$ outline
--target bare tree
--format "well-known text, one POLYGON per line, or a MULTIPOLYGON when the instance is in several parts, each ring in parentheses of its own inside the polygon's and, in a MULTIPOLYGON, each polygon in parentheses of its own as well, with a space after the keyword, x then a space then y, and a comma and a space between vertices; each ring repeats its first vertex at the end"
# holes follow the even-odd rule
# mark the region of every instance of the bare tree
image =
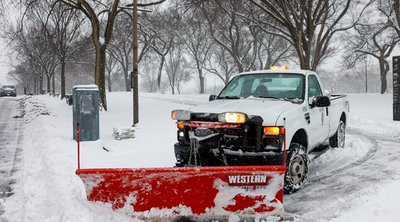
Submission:
MULTIPOLYGON (((148 53, 148 54, 144 56, 140 64, 141 64, 141 70, 139 74, 141 75, 141 85, 146 92, 153 92, 157 91, 157 77, 158 73, 157 71, 158 69, 157 64, 158 66, 157 56, 152 53, 148 53)), ((163 84, 161 84, 161 92, 165 88, 163 84)))
POLYGON ((207 1, 201 5, 201 9, 209 27, 210 32, 214 42, 220 46, 219 48, 226 51, 234 61, 239 73, 249 69, 252 66, 251 61, 255 61, 251 58, 248 57, 252 55, 253 40, 244 29, 246 26, 242 19, 235 13, 238 11, 243 11, 243 7, 240 1, 235 0, 223 1, 219 1, 207 1))
POLYGON ((209 72, 217 76, 223 81, 225 85, 229 82, 232 76, 236 71, 237 73, 237 68, 235 63, 227 52, 224 50, 218 49, 217 47, 212 49, 211 55, 207 60, 207 65, 206 63, 205 69, 209 72))
MULTIPOLYGON (((99 87, 101 103, 105 110, 107 110, 107 106, 105 86, 105 74, 106 52, 108 46, 111 40, 114 29, 114 24, 117 16, 121 11, 133 6, 132 4, 122 5, 120 0, 110 0, 104 3, 101 1, 73 0, 56 0, 56 2, 60 2, 70 7, 80 11, 89 19, 91 26, 91 33, 96 55, 95 74, 95 82, 99 87), (103 20, 105 23, 105 27, 101 25, 103 20)), ((154 2, 146 3, 139 3, 138 6, 141 7, 159 4, 166 0, 155 0, 154 2)))
POLYGON ((125 87, 125 91, 130 91, 131 87, 131 81, 129 75, 129 71, 132 66, 132 31, 131 33, 132 27, 132 18, 124 13, 117 19, 115 26, 115 36, 111 42, 108 51, 109 55, 113 57, 119 64, 119 65, 122 70, 124 81, 125 87))
MULTIPOLYGON (((57 4, 49 14, 48 20, 46 24, 49 27, 50 31, 54 37, 53 40, 54 47, 56 50, 60 65, 61 87, 61 99, 65 98, 66 90, 65 76, 66 70, 66 65, 69 61, 72 55, 82 46, 81 41, 84 37, 82 34, 81 29, 84 19, 80 17, 76 10, 71 9, 61 4, 57 4)), ((52 9, 49 4, 47 4, 48 10, 52 9)))
POLYGON ((175 11, 171 10, 167 10, 162 12, 155 12, 150 15, 143 15, 142 17, 143 19, 140 28, 143 38, 143 40, 157 55, 159 59, 159 62, 157 78, 157 90, 159 93, 161 86, 162 73, 165 63, 166 57, 173 45, 174 41, 177 37, 176 37, 174 28, 176 23, 176 21, 172 13, 175 11))
MULTIPOLYGON (((187 9, 183 7, 184 10, 178 12, 181 19, 181 29, 179 35, 180 39, 185 43, 187 52, 191 57, 194 61, 196 70, 197 70, 199 82, 199 93, 204 95, 205 89, 205 73, 203 72, 206 61, 209 54, 210 49, 213 44, 213 39, 211 38, 209 30, 207 24, 203 22, 203 17, 201 10, 191 9, 187 9)), ((185 4, 182 5, 185 6, 185 4)))
POLYGON ((396 20, 393 19, 393 13, 395 10, 388 0, 377 0, 372 6, 370 14, 357 23, 354 28, 355 32, 349 31, 344 37, 347 41, 350 50, 346 50, 344 58, 348 63, 348 67, 353 67, 358 62, 365 59, 366 56, 370 56, 374 58, 378 61, 380 74, 380 79, 381 85, 380 89, 381 95, 387 91, 387 74, 390 69, 390 63, 387 61, 397 44, 400 40, 399 31, 396 20), (370 17, 374 17, 372 23, 370 17))
MULTIPOLYGON (((350 41, 350 45, 354 51, 346 56, 345 59, 350 62, 350 67, 357 63, 357 61, 361 59, 365 59, 365 55, 370 56, 378 60, 380 73, 381 87, 381 95, 387 91, 387 74, 390 69, 390 65, 387 60, 390 56, 400 39, 397 35, 396 31, 390 23, 385 23, 381 24, 370 25, 360 24, 355 26, 355 30, 357 31, 358 35, 353 41, 350 41)), ((351 37, 347 38, 350 39, 351 37)))
POLYGON ((279 64, 288 64, 286 63, 294 58, 293 47, 284 39, 278 36, 269 34, 264 32, 258 28, 258 30, 255 34, 259 36, 257 38, 259 43, 256 49, 257 55, 255 59, 259 60, 254 62, 254 69, 268 69, 272 66, 279 64))
POLYGON ((266 30, 271 29, 264 24, 255 22, 265 17, 265 13, 261 10, 252 4, 248 4, 238 0, 219 1, 215 0, 204 1, 194 0, 186 0, 186 7, 197 9, 200 8, 202 13, 199 19, 204 20, 210 30, 204 33, 208 34, 213 43, 213 57, 220 61, 220 58, 229 58, 229 66, 227 62, 219 63, 223 69, 218 69, 209 65, 208 70, 212 70, 214 74, 219 70, 226 70, 217 74, 226 82, 226 74, 233 70, 240 72, 251 70, 264 69, 279 62, 283 63, 293 57, 293 46, 284 38, 266 31, 266 30), (223 50, 227 52, 215 52, 216 49, 223 50), (230 62, 233 62, 235 69, 227 68, 233 66, 230 62))
POLYGON ((371 4, 372 0, 359 12, 354 11, 358 16, 351 15, 352 9, 360 5, 352 4, 352 0, 338 0, 334 1, 320 0, 311 0, 307 1, 299 0, 292 1, 270 0, 249 0, 265 13, 267 18, 272 18, 274 22, 258 19, 256 23, 262 23, 271 27, 272 31, 265 30, 273 34, 280 36, 290 42, 294 47, 300 62, 300 67, 303 69, 315 70, 324 59, 329 56, 333 49, 330 43, 332 39, 337 33, 351 29, 362 14, 367 5, 371 4))
POLYGON ((112 92, 112 86, 115 81, 119 78, 121 74, 122 69, 121 65, 120 67, 116 58, 112 56, 107 56, 106 67, 106 80, 109 92, 112 92))
MULTIPOLYGON (((126 92, 131 90, 131 80, 129 75, 129 71, 132 67, 132 54, 133 48, 131 38, 132 40, 132 16, 127 13, 123 13, 116 19, 115 32, 115 36, 111 42, 108 50, 108 54, 114 57, 118 62, 122 69, 126 92)), ((143 40, 143 36, 142 29, 139 29, 139 43, 140 49, 138 57, 138 63, 140 63, 145 55, 150 49, 148 42, 143 40)), ((142 21, 141 15, 138 19, 140 27, 142 21)))
POLYGON ((31 67, 36 67, 38 77, 39 81, 39 92, 41 93, 43 90, 43 76, 45 76, 47 81, 47 92, 51 92, 51 80, 55 72, 57 64, 57 58, 55 54, 54 48, 50 47, 52 46, 51 42, 52 36, 49 36, 45 26, 40 25, 40 22, 38 27, 31 27, 27 28, 27 31, 20 30, 14 33, 13 40, 13 46, 20 56, 22 61, 28 61, 36 65, 31 65, 31 67))
MULTIPOLYGON (((56 83, 56 70, 60 70, 61 74, 61 97, 65 96, 65 67, 73 53, 86 44, 81 44, 85 39, 80 29, 83 25, 83 18, 78 15, 76 11, 62 4, 54 4, 58 2, 54 0, 33 1, 35 0, 22 0, 13 2, 13 6, 22 8, 22 15, 15 27, 11 22, 7 26, 7 40, 9 38, 10 46, 19 53, 19 57, 18 62, 28 64, 32 62, 36 63, 40 72, 39 81, 42 82, 43 76, 51 80, 51 92, 55 93, 56 83), (30 50, 21 50, 21 46, 24 48, 30 48, 30 50), (33 36, 37 36, 37 40, 33 41, 33 36), (47 45, 43 50, 43 44, 47 45), (40 40, 42 44, 37 44, 40 40), (36 54, 37 58, 32 57, 36 54), (41 33, 41 37, 37 32, 41 33)), ((42 91, 41 82, 38 87, 42 91)))
POLYGON ((7 73, 8 77, 9 77, 15 81, 16 81, 18 85, 22 86, 24 89, 24 93, 28 93, 28 92, 32 93, 34 92, 34 88, 33 87, 35 84, 34 79, 35 81, 35 73, 31 71, 30 67, 29 66, 29 62, 24 62, 20 64, 15 66, 12 70, 7 73))
POLYGON ((184 53, 182 47, 183 47, 182 43, 177 42, 172 47, 169 53, 168 53, 166 62, 165 67, 168 78, 168 80, 171 90, 172 94, 175 94, 175 87, 178 91, 179 94, 180 92, 180 88, 181 84, 190 80, 191 78, 190 72, 187 72, 186 68, 187 66, 187 62, 183 54, 184 53))

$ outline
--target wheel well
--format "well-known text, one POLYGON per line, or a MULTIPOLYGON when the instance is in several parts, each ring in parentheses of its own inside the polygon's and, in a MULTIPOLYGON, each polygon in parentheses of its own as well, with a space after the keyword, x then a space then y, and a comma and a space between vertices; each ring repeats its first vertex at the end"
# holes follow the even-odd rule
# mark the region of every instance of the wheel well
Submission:
POLYGON ((299 129, 294 135, 292 138, 291 143, 297 143, 302 145, 306 148, 308 148, 308 140, 306 131, 303 129, 299 129))
POLYGON ((342 113, 340 119, 341 120, 346 124, 346 117, 345 113, 342 113))

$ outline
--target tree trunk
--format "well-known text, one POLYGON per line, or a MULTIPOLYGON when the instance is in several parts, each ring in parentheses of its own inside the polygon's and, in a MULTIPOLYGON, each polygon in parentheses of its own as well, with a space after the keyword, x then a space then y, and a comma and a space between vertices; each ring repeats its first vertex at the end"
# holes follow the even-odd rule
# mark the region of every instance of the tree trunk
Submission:
POLYGON ((202 70, 200 74, 199 72, 200 89, 200 94, 204 94, 205 92, 205 78, 201 75, 203 75, 202 72, 202 70))
POLYGON ((38 90, 37 87, 38 89, 37 85, 38 87, 38 82, 36 76, 34 79, 34 85, 33 83, 34 87, 33 92, 36 96, 38 94, 38 90))
POLYGON ((43 75, 42 73, 39 77, 39 83, 38 81, 39 84, 38 91, 39 89, 38 94, 42 94, 43 90, 43 84, 44 78, 43 80, 43 75))
POLYGON ((388 70, 385 69, 385 60, 384 58, 380 58, 379 61, 380 72, 381 88, 380 93, 383 94, 386 92, 387 88, 387 78, 386 78, 388 70))
POLYGON ((111 79, 109 78, 107 78, 108 91, 111 92, 112 92, 112 86, 111 79))
POLYGON ((292 33, 292 36, 291 34, 293 41, 295 50, 299 59, 300 64, 300 68, 306 70, 310 70, 310 52, 303 50, 303 46, 302 35, 301 31, 297 31, 296 33, 292 33))
POLYGON ((65 98, 66 91, 65 86, 65 61, 61 61, 61 99, 65 98))
POLYGON ((226 77, 224 81, 225 87, 229 82, 229 77, 226 77))
POLYGON ((160 63, 159 70, 157 78, 157 92, 160 92, 161 90, 161 81, 162 69, 165 61, 165 57, 163 56, 162 55, 160 63))
POLYGON ((53 74, 52 77, 52 91, 54 97, 55 95, 55 74, 53 74))
POLYGON ((204 94, 205 90, 204 87, 205 89, 205 77, 204 79, 202 69, 201 67, 198 58, 196 61, 196 64, 198 72, 199 80, 200 88, 200 92, 198 93, 203 94, 204 94))
MULTIPOLYGON (((266 59, 266 63, 265 64, 264 69, 270 69, 270 68, 272 64, 271 65, 272 61, 271 57, 269 54, 266 59)), ((262 66, 261 68, 263 68, 262 66)))
POLYGON ((95 47, 96 55, 95 75, 95 83, 98 87, 99 88, 100 100, 101 104, 106 112, 107 110, 106 92, 105 85, 105 74, 106 54, 106 47, 100 46, 99 47, 95 47))
POLYGON ((128 69, 124 68, 123 69, 124 76, 125 82, 126 92, 130 92, 131 90, 131 81, 129 77, 129 74, 128 69))
POLYGON ((46 76, 47 89, 47 93, 49 93, 50 95, 51 89, 51 76, 47 75, 46 76))

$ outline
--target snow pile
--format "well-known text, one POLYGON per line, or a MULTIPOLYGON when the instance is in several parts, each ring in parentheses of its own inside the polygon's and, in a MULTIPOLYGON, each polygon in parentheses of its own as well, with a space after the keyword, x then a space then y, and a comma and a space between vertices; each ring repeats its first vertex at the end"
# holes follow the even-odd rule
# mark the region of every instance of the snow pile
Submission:
POLYGON ((113 135, 115 139, 119 140, 124 139, 135 138, 135 131, 134 127, 114 127, 113 130, 113 135))
POLYGON ((48 115, 50 114, 46 106, 43 102, 33 99, 33 97, 31 96, 26 96, 21 99, 22 106, 24 107, 24 110, 22 111, 24 116, 24 121, 29 123, 29 122, 33 120, 37 117, 41 115, 48 115))

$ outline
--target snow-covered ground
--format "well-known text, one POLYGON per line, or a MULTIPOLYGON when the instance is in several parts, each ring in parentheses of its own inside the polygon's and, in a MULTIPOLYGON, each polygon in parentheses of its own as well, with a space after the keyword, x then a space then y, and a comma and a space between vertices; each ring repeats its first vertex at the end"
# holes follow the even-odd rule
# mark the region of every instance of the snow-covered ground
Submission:
MULTIPOLYGON (((315 158, 311 164, 309 179, 304 188, 295 194, 284 196, 288 220, 307 221, 397 221, 400 216, 400 193, 398 189, 400 183, 400 156, 400 122, 392 122, 392 95, 358 94, 349 96, 351 106, 346 148, 331 150, 315 158), (369 170, 369 168, 379 168, 383 169, 369 170), (366 172, 359 173, 364 167, 366 172)), ((87 201, 83 183, 75 174, 77 166, 76 143, 72 138, 72 108, 59 98, 44 96, 21 97, 25 111, 25 125, 23 145, 23 166, 16 175, 15 195, 3 202, 5 210, 4 218, 11 221, 139 221, 132 217, 113 211, 109 205, 87 201)), ((132 126, 132 95, 128 93, 108 93, 109 111, 100 113, 100 140, 93 142, 82 142, 81 147, 81 163, 83 168, 91 167, 144 167, 173 166, 175 161, 173 150, 173 145, 176 139, 176 126, 170 118, 170 111, 177 108, 183 109, 196 104, 207 102, 208 96, 191 95, 179 96, 152 94, 140 94, 140 123, 136 128, 136 139, 116 140, 112 137, 113 127, 132 126)))

